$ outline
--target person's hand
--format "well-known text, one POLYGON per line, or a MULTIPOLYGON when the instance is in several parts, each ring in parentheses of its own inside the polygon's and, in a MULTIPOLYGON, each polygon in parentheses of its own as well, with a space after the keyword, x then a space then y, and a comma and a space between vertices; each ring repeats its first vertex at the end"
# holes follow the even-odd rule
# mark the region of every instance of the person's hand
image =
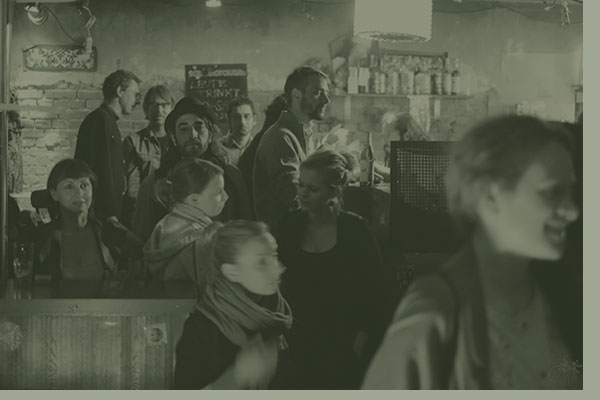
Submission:
POLYGON ((275 341, 269 341, 265 342, 258 334, 244 345, 238 354, 235 361, 233 370, 236 381, 242 388, 255 389, 266 388, 275 373, 277 362, 278 349, 275 341))

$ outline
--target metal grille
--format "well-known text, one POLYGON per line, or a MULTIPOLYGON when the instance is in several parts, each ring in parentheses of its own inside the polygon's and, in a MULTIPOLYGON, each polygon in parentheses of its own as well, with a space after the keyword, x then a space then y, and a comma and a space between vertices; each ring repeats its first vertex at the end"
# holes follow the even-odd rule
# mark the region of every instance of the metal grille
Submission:
POLYGON ((457 246, 457 240, 450 217, 447 211, 444 182, 449 158, 449 149, 452 142, 440 141, 393 141, 391 145, 391 157, 390 161, 391 175, 391 215, 390 228, 393 241, 397 241, 404 252, 442 252, 454 250, 457 246))

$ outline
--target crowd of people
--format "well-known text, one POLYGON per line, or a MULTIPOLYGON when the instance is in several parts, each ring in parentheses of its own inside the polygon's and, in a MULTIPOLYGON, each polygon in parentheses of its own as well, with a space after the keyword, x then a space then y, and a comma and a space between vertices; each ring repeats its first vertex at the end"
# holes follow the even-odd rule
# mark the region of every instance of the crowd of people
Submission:
POLYGON ((103 282, 138 264, 153 281, 191 281, 199 302, 186 321, 177 345, 174 384, 176 389, 468 389, 579 388, 581 384, 582 343, 581 326, 581 236, 569 231, 580 222, 581 198, 573 193, 581 184, 580 158, 577 125, 564 126, 525 116, 504 116, 482 121, 455 144, 448 169, 446 189, 450 211, 459 225, 465 246, 444 265, 416 278, 395 311, 379 247, 364 218, 343 209, 343 188, 351 181, 357 162, 351 154, 317 147, 312 130, 313 121, 323 120, 329 100, 328 76, 310 67, 299 67, 288 76, 282 93, 266 108, 263 129, 253 135, 257 112, 250 98, 235 98, 227 109, 231 130, 221 133, 211 108, 192 96, 176 101, 166 86, 148 88, 142 103, 149 126, 122 139, 117 121, 140 104, 140 79, 131 72, 119 70, 106 77, 103 87, 104 102, 84 119, 79 130, 74 158, 60 161, 48 175, 47 190, 60 209, 59 218, 39 227, 35 274, 49 274, 54 285, 67 280, 103 282))

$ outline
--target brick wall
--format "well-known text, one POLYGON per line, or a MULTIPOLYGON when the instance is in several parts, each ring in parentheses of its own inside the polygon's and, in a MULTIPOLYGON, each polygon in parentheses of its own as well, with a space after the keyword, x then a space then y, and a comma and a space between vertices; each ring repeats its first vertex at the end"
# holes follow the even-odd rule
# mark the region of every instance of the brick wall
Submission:
MULTIPOLYGON (((62 81, 54 85, 39 87, 20 87, 16 89, 19 105, 48 107, 48 110, 32 110, 20 112, 23 128, 22 135, 23 151, 24 191, 28 192, 44 188, 48 174, 53 165, 61 159, 74 156, 74 152, 78 129, 85 116, 100 105, 102 101, 102 88, 87 84, 74 84, 62 81)), ((125 117, 118 122, 123 137, 142 128, 147 124, 140 106, 130 115, 125 117)))

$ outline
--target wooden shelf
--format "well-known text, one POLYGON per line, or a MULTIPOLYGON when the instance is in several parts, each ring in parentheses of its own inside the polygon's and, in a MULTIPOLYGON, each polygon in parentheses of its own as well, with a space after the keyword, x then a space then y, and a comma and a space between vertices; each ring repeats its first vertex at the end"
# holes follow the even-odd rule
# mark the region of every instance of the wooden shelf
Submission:
POLYGON ((463 95, 439 95, 435 94, 427 95, 403 95, 383 94, 379 94, 365 93, 363 94, 335 94, 331 97, 339 97, 343 98, 348 97, 363 97, 386 98, 397 98, 420 97, 426 97, 436 99, 458 100, 462 100, 471 98, 471 96, 463 95))

